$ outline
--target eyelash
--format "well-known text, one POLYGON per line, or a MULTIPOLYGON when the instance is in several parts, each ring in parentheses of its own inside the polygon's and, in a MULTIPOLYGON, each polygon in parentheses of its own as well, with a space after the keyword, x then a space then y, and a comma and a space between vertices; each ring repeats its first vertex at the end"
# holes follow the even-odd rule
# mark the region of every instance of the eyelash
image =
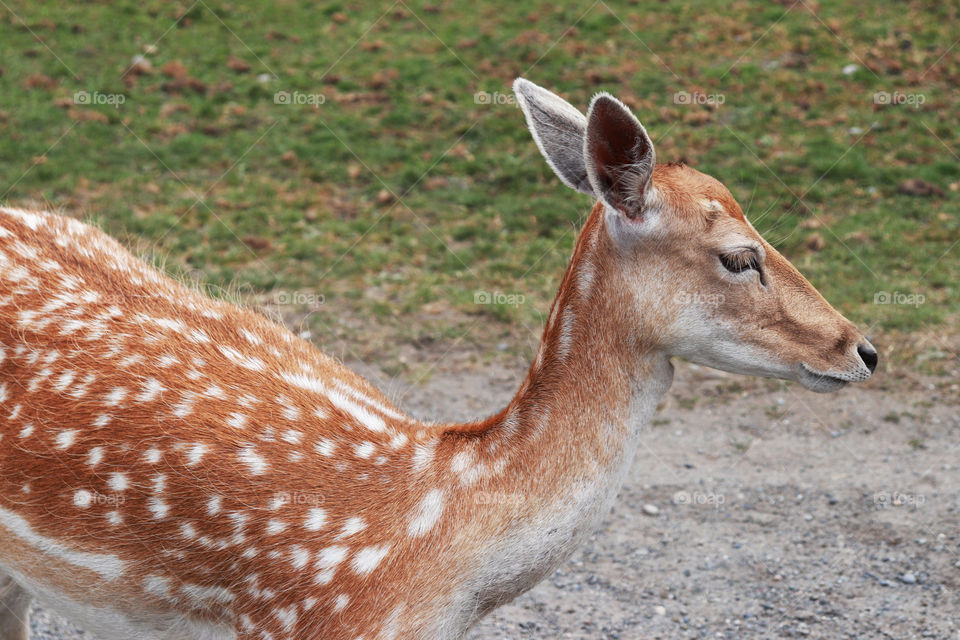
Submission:
POLYGON ((724 267, 728 270, 734 273, 739 273, 748 269, 759 270, 759 263, 756 254, 752 251, 741 251, 729 254, 720 254, 719 258, 724 267))
POLYGON ((728 254, 720 254, 719 258, 721 263, 726 269, 732 273, 741 273, 751 269, 757 271, 760 275, 763 284, 763 278, 758 255, 753 250, 743 250, 728 254))

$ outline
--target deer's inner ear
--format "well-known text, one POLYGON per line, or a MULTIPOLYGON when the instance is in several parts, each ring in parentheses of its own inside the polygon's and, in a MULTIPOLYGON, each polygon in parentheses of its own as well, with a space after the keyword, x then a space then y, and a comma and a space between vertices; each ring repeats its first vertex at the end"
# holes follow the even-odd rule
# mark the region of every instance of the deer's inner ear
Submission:
POLYGON ((633 219, 642 217, 645 195, 650 186, 656 160, 653 144, 642 125, 625 105, 608 94, 600 94, 592 101, 587 118, 587 127, 584 150, 584 157, 589 179, 594 190, 607 206, 633 219))

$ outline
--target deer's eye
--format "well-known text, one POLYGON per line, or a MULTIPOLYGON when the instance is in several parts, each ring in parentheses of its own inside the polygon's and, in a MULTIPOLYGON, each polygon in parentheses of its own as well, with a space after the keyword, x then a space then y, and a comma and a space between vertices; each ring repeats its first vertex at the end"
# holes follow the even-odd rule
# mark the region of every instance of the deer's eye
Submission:
POLYGON ((720 262, 727 270, 733 273, 740 273, 749 270, 753 270, 760 271, 759 256, 752 250, 747 249, 719 255, 720 262))

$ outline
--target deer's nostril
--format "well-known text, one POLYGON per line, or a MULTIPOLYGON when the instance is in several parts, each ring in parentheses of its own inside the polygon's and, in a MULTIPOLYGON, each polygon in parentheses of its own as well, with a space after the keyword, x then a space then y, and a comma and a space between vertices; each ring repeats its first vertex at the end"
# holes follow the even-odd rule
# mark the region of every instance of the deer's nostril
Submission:
POLYGON ((871 373, 875 370, 878 363, 878 355, 875 349, 868 344, 859 344, 857 350, 858 354, 871 373))

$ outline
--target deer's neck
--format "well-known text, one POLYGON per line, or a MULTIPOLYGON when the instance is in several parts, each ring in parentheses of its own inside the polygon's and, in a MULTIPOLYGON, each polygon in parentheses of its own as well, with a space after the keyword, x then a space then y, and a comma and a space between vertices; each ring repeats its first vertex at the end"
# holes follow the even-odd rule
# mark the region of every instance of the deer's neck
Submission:
POLYGON ((451 466, 475 503, 468 506, 477 531, 498 532, 479 552, 484 561, 475 578, 475 607, 480 613, 528 589, 570 555, 578 544, 598 526, 621 486, 638 447, 642 431, 672 382, 672 366, 666 356, 649 347, 642 327, 628 330, 613 325, 625 317, 626 289, 596 256, 603 251, 602 219, 594 212, 584 229, 549 318, 540 351, 520 389, 506 409, 473 430, 464 432, 451 466))

